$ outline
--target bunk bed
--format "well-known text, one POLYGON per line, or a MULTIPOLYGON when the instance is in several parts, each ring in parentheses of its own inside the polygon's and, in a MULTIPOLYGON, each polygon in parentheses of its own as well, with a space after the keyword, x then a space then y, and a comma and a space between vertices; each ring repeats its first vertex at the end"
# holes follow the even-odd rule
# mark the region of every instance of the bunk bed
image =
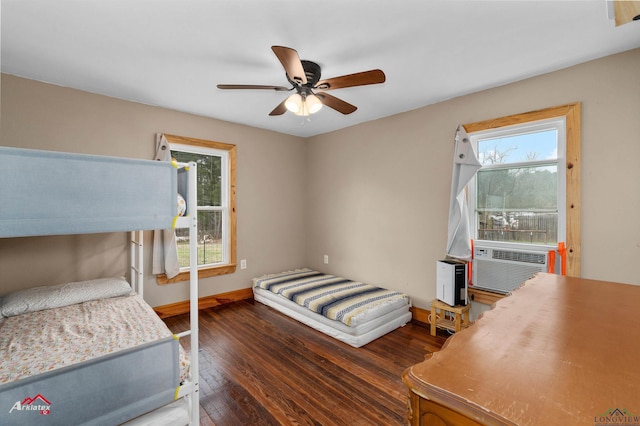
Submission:
POLYGON ((196 165, 45 151, 0 147, 0 238, 35 236, 119 232, 127 232, 131 235, 130 284, 123 278, 99 278, 94 280, 25 289, 0 296, 0 405, 3 425, 116 425, 199 424, 199 403, 197 254, 196 165), (187 227, 190 235, 190 330, 174 336, 143 299, 143 231, 187 227), (188 202, 185 216, 177 216, 177 198, 180 193, 188 202), (189 335, 191 359, 187 359, 177 340, 189 335))
POLYGON ((379 287, 320 272, 307 268, 294 270, 253 278, 253 291, 255 300, 273 308, 286 315, 329 336, 355 347, 360 347, 408 323, 412 317, 410 310, 411 304, 409 296, 400 292, 379 287))

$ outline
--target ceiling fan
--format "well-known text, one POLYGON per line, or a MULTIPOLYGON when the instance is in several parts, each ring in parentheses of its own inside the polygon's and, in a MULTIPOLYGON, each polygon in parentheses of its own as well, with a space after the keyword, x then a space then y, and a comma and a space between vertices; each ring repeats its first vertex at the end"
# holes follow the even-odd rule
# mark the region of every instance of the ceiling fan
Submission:
POLYGON ((280 46, 272 46, 272 50, 280 61, 286 72, 286 78, 293 87, 258 85, 217 84, 218 89, 262 89, 280 91, 291 91, 295 89, 295 93, 287 98, 276 107, 269 115, 273 116, 282 115, 288 110, 298 115, 306 116, 316 112, 324 105, 346 115, 354 112, 357 107, 334 96, 330 95, 326 91, 343 88, 383 83, 386 78, 384 72, 379 69, 367 71, 321 80, 321 68, 317 63, 306 60, 300 60, 297 51, 291 48, 280 46))

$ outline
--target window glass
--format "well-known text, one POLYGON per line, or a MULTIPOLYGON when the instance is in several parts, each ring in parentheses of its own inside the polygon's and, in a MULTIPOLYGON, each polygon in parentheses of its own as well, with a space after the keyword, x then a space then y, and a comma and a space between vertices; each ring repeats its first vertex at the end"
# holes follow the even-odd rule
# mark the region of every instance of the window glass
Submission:
POLYGON ((476 175, 474 196, 475 226, 476 239, 481 240, 531 244, 556 245, 564 233, 559 227, 559 215, 563 197, 562 188, 563 181, 558 180, 559 161, 564 157, 558 155, 559 146, 565 147, 559 141, 559 132, 554 122, 545 127, 533 129, 509 129, 472 137, 476 147, 479 160, 483 166, 476 175))
MULTIPOLYGON (((172 150, 172 156, 176 161, 184 163, 194 161, 198 167, 197 179, 198 201, 198 266, 216 265, 224 262, 224 251, 223 230, 225 225, 223 211, 223 189, 224 181, 222 164, 223 156, 209 153, 205 154, 172 150)), ((189 267, 189 229, 176 229, 179 263, 180 267, 189 267)))
POLYGON ((478 228, 478 239, 482 240, 519 242, 539 244, 557 244, 558 228, 557 185, 557 165, 539 167, 522 167, 491 169, 481 169, 477 175, 477 205, 476 209, 478 228))
POLYGON ((478 158, 483 165, 500 164, 506 164, 522 162, 527 162, 535 160, 554 160, 558 158, 558 139, 557 130, 553 129, 549 130, 480 140, 477 142, 478 148, 478 158))

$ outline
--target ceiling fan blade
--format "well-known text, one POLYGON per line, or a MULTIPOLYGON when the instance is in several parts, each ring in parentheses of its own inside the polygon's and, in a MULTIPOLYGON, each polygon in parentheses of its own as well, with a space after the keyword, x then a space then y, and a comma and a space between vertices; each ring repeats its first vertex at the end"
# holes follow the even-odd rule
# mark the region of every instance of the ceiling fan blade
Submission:
POLYGON ((278 58, 283 66, 290 80, 302 85, 307 84, 307 79, 303 66, 296 50, 287 47, 279 46, 272 46, 272 50, 278 58))
POLYGON ((285 105, 286 99, 280 103, 269 115, 271 116, 275 116, 284 114, 287 110, 285 105))
POLYGON ((316 96, 321 99, 322 103, 327 106, 345 115, 350 114, 357 110, 357 107, 340 99, 326 93, 316 93, 316 96))
POLYGON ((383 83, 387 79, 383 71, 379 69, 356 73, 342 76, 319 81, 314 88, 321 90, 331 90, 350 87, 383 83))
POLYGON ((289 91, 294 88, 289 88, 281 86, 256 85, 247 85, 225 84, 219 84, 216 86, 220 89, 262 89, 280 91, 289 91))

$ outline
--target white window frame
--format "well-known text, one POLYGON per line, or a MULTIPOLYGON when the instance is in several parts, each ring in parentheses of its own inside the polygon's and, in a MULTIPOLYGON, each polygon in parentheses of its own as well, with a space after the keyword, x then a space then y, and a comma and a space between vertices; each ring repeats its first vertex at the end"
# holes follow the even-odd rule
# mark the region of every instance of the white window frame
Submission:
MULTIPOLYGON (((468 134, 474 150, 479 155, 478 143, 485 140, 540 132, 548 130, 557 130, 557 157, 554 161, 546 159, 500 164, 483 165, 483 169, 503 169, 525 167, 554 163, 557 167, 557 205, 558 229, 557 242, 564 242, 566 238, 566 174, 562 171, 566 170, 566 120, 563 116, 550 119, 537 121, 484 130, 468 134)), ((473 216, 470 222, 472 236, 476 242, 489 246, 518 249, 548 251, 557 245, 533 244, 478 239, 478 228, 476 208, 477 182, 476 175, 469 183, 469 210, 473 216)))
MULTIPOLYGON (((229 263, 230 256, 229 229, 230 218, 229 211, 230 202, 229 195, 229 181, 230 177, 229 170, 229 152, 227 151, 208 147, 175 143, 170 143, 170 150, 195 154, 220 157, 221 159, 221 200, 220 206, 197 206, 197 211, 222 211, 222 260, 219 262, 203 264, 198 264, 198 269, 204 269, 229 263)), ((180 267, 180 271, 189 271, 189 266, 180 267)))

